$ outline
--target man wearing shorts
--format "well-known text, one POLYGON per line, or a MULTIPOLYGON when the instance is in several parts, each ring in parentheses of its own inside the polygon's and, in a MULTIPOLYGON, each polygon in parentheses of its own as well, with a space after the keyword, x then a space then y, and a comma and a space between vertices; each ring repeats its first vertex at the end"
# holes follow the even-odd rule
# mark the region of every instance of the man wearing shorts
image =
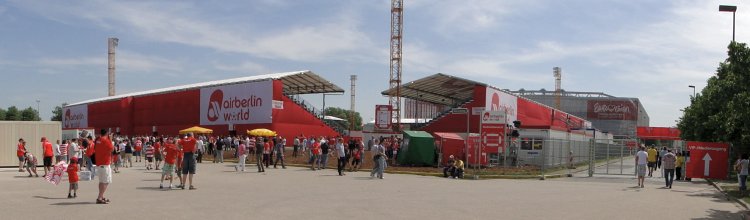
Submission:
POLYGON ((640 188, 644 188, 644 181, 647 167, 647 164, 651 164, 652 163, 647 161, 650 157, 651 159, 650 154, 645 151, 644 147, 641 147, 637 153, 635 159, 637 171, 638 181, 638 185, 640 188))
POLYGON ((182 175, 181 179, 183 184, 181 188, 185 190, 185 184, 183 183, 188 183, 190 191, 196 189, 193 184, 193 176, 196 170, 196 159, 195 157, 197 140, 193 137, 192 133, 188 133, 186 138, 179 143, 182 145, 184 154, 182 164, 182 175), (188 182, 185 181, 187 177, 188 182))
POLYGON ((47 137, 42 137, 41 139, 43 150, 43 161, 44 169, 45 173, 44 176, 47 176, 48 172, 51 172, 52 163, 52 159, 54 155, 53 148, 52 144, 45 138, 47 137))
POLYGON ((171 140, 167 140, 167 142, 164 146, 165 160, 164 165, 162 169, 162 176, 160 185, 160 189, 163 189, 163 182, 165 177, 169 177, 170 183, 169 188, 172 189, 173 185, 172 186, 173 176, 173 172, 175 168, 175 163, 177 158, 178 150, 171 140))
POLYGON ((25 160, 25 156, 24 156, 27 151, 25 147, 25 142, 22 138, 18 140, 17 151, 17 156, 19 160, 19 172, 23 172, 23 169, 25 160))
POLYGON ((96 202, 98 204, 109 204, 109 199, 104 198, 104 194, 108 186, 112 181, 112 171, 110 165, 112 161, 112 155, 111 153, 114 149, 113 143, 110 139, 107 129, 101 129, 100 133, 101 135, 95 142, 94 151, 100 153, 95 153, 95 160, 97 167, 96 173, 98 174, 99 180, 99 193, 96 202))

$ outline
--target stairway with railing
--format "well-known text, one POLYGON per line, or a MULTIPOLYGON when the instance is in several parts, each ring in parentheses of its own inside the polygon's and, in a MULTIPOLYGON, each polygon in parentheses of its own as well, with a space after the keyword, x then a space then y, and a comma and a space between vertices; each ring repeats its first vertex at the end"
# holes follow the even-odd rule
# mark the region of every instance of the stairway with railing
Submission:
MULTIPOLYGON (((463 102, 459 104, 454 105, 444 111, 439 113, 438 115, 428 122, 426 123, 421 124, 412 128, 412 129, 417 130, 419 130, 428 126, 434 122, 438 121, 442 118, 450 114, 454 108, 464 107, 468 104, 475 100, 473 99, 468 99, 463 102)), ((471 112, 471 110, 468 111, 471 112)))
POLYGON ((313 106, 310 102, 305 100, 300 97, 296 97, 291 95, 284 95, 310 113, 320 120, 325 124, 342 135, 347 128, 343 125, 334 121, 326 120, 324 114, 323 110, 318 109, 313 106))

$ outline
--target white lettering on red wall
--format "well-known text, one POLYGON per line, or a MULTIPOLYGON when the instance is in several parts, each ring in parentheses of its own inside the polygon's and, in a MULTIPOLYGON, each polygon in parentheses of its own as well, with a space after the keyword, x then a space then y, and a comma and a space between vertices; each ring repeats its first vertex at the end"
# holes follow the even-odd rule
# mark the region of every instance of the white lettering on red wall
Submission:
POLYGON ((88 128, 88 105, 84 104, 83 105, 69 106, 63 108, 62 119, 63 127, 64 129, 73 128, 88 128))
POLYGON ((201 125, 251 124, 266 123, 271 123, 271 114, 273 89, 271 80, 254 82, 205 88, 201 88, 200 113, 200 121, 201 125))

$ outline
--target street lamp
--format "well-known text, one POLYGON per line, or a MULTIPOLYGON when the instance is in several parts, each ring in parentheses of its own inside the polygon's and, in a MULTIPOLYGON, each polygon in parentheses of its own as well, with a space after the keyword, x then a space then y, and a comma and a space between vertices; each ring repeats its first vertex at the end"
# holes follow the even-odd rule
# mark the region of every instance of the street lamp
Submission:
POLYGON ((737 8, 737 6, 725 5, 720 5, 719 7, 719 11, 722 12, 732 12, 733 14, 733 25, 732 38, 732 42, 736 41, 735 40, 735 16, 737 8))
POLYGON ((696 95, 696 92, 695 91, 696 87, 693 85, 688 85, 690 86, 688 87, 693 89, 693 97, 697 96, 696 95))
POLYGON ((37 112, 37 117, 39 117, 41 121, 41 119, 39 109, 40 104, 40 100, 36 100, 37 106, 37 110, 36 108, 37 112))
POLYGON ((470 128, 469 121, 470 123, 470 113, 468 109, 469 108, 454 108, 452 109, 451 110, 451 114, 466 114, 466 120, 467 120, 465 144, 464 158, 466 161, 466 163, 464 163, 465 168, 466 167, 468 163, 468 153, 469 149, 468 148, 470 128))

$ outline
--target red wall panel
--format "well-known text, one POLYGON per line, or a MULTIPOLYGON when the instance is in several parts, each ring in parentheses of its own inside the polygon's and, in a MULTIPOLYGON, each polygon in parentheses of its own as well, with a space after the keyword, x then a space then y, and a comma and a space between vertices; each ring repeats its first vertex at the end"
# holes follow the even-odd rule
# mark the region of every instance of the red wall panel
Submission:
POLYGON ((88 123, 89 127, 95 128, 98 134, 98 129, 106 129, 111 128, 114 133, 117 127, 120 127, 121 117, 122 117, 121 113, 120 100, 114 100, 110 101, 88 104, 88 123))
POLYGON ((157 126, 157 131, 161 134, 177 134, 179 130, 199 125, 200 103, 200 89, 138 97, 134 98, 132 111, 134 115, 132 120, 134 128, 134 134, 152 134, 152 126, 157 126))
MULTIPOLYGON (((465 133, 467 129, 466 120, 466 114, 447 114, 438 120, 430 123, 425 127, 421 129, 430 133, 439 132, 446 132, 465 133)), ((485 96, 486 88, 483 86, 476 86, 474 90, 474 100, 460 107, 470 108, 469 109, 470 114, 473 107, 484 107, 485 103, 485 96)), ((479 115, 471 115, 469 121, 470 133, 479 133, 479 123, 480 119, 479 115)))

